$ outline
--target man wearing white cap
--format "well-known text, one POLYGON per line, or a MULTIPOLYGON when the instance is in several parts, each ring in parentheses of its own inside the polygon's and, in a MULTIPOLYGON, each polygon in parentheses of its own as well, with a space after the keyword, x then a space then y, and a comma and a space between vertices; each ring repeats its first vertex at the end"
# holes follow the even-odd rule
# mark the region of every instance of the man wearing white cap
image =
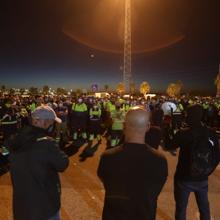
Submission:
POLYGON ((51 107, 47 106, 39 106, 32 114, 32 126, 26 128, 19 133, 13 141, 10 154, 11 168, 11 174, 13 189, 13 208, 14 220, 60 220, 59 212, 60 208, 60 203, 61 187, 58 172, 63 172, 68 166, 69 162, 68 158, 58 147, 54 139, 47 135, 53 130, 54 122, 61 123, 61 121, 51 107))

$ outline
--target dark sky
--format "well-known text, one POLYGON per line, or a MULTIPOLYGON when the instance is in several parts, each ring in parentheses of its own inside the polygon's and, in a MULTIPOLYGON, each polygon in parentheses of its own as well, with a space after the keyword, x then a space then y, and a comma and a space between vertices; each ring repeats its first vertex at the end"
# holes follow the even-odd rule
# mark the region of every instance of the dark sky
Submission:
MULTIPOLYGON (((96 82, 102 88, 104 84, 108 84, 112 87, 122 80, 122 74, 123 56, 120 52, 123 47, 122 41, 123 25, 123 7, 115 0, 61 0, 8 0, 1 3, 3 19, 0 40, 0 83, 16 87, 24 87, 48 85, 54 87, 60 86, 68 88, 87 88, 96 82), (114 5, 107 5, 109 1, 119 5, 117 11, 114 5), (112 48, 113 52, 109 52, 112 48)), ((218 65, 220 61, 220 0, 203 1, 195 0, 175 1, 149 0, 149 4, 144 0, 137 0, 132 6, 132 30, 132 36, 133 50, 138 52, 133 54, 132 68, 136 85, 143 81, 148 81, 154 90, 160 91, 165 89, 169 83, 181 80, 186 90, 197 90, 202 89, 213 93, 215 89, 213 82, 218 72, 218 65), (155 46, 161 49, 149 52, 155 46)))

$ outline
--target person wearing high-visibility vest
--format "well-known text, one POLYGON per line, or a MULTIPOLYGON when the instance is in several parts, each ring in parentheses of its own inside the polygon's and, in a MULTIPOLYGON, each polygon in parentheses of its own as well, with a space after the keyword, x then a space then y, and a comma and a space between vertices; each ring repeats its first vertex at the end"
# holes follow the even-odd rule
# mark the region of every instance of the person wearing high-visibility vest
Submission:
POLYGON ((67 124, 68 118, 68 110, 67 106, 64 105, 63 101, 60 101, 58 104, 57 108, 54 109, 59 118, 63 121, 61 122, 63 123, 57 124, 56 129, 56 142, 60 144, 62 141, 62 145, 66 145, 64 144, 68 142, 68 128, 67 124))
POLYGON ((106 110, 110 113, 116 109, 115 102, 115 101, 116 100, 113 99, 109 100, 106 104, 106 110))
POLYGON ((99 103, 94 103, 94 104, 91 109, 90 107, 89 118, 89 141, 93 141, 95 137, 96 139, 97 137, 98 143, 101 143, 101 117, 102 113, 101 108, 98 104, 99 103))
POLYGON ((172 113, 172 125, 173 129, 180 129, 182 125, 183 119, 183 113, 184 109, 182 104, 181 103, 177 103, 176 105, 177 107, 175 111, 173 112, 172 113))
POLYGON ((219 131, 220 125, 220 102, 218 101, 217 100, 215 104, 217 111, 216 122, 217 124, 216 125, 218 128, 219 131))
POLYGON ((203 109, 206 110, 209 108, 209 104, 206 100, 202 105, 203 109))
POLYGON ((208 101, 204 100, 203 104, 202 102, 203 112, 204 110, 203 117, 203 122, 207 124, 208 122, 208 113, 209 105, 208 101))
POLYGON ((71 121, 72 126, 73 136, 73 140, 75 141, 79 138, 80 134, 85 141, 87 138, 87 134, 86 132, 87 126, 88 112, 87 105, 84 103, 82 98, 79 98, 76 103, 73 103, 72 106, 72 116, 71 118, 72 122, 71 121))
POLYGON ((10 108, 7 107, 5 111, 5 113, 3 117, 0 121, 1 127, 2 125, 3 139, 2 154, 5 155, 9 154, 8 147, 9 147, 8 144, 9 140, 16 134, 18 126, 18 121, 15 114, 14 110, 10 107, 10 108))
POLYGON ((106 117, 105 126, 107 130, 107 132, 105 136, 108 137, 110 137, 111 129, 112 121, 111 114, 114 110, 115 112, 116 107, 115 104, 115 100, 113 96, 106 104, 105 106, 106 108, 105 107, 106 111, 106 117))
POLYGON ((25 106, 23 106, 25 105, 21 106, 20 112, 20 116, 21 126, 22 127, 29 125, 29 115, 27 110, 25 106))
POLYGON ((190 106, 192 106, 196 103, 191 99, 189 99, 188 104, 190 106))
POLYGON ((31 101, 30 105, 28 107, 31 112, 34 112, 37 106, 36 105, 35 101, 31 101))
POLYGON ((108 118, 107 105, 108 101, 107 98, 105 98, 101 100, 102 106, 101 104, 102 110, 101 108, 102 112, 102 121, 104 124, 106 128, 108 126, 106 126, 108 118))
POLYGON ((218 112, 217 108, 214 102, 212 101, 209 102, 209 107, 207 111, 207 125, 210 127, 215 127, 216 125, 217 118, 218 112))
POLYGON ((123 105, 122 108, 125 112, 128 112, 130 110, 131 106, 130 101, 128 100, 126 100, 123 105))
POLYGON ((123 133, 123 125, 125 117, 125 112, 122 108, 121 110, 121 104, 120 102, 116 102, 116 108, 115 110, 111 112, 112 123, 111 136, 111 147, 114 147, 118 145, 122 139, 123 133))

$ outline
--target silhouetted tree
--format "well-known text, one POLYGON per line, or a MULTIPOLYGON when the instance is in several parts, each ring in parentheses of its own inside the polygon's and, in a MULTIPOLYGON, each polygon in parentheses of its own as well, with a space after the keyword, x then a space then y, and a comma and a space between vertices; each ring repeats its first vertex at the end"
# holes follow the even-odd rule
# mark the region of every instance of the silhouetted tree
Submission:
POLYGON ((123 83, 119 83, 116 88, 116 92, 120 94, 120 95, 125 92, 125 85, 123 83))
POLYGON ((38 89, 37 87, 30 87, 29 91, 32 96, 38 95, 39 94, 38 89))
POLYGON ((15 91, 12 87, 9 91, 10 95, 14 95, 15 93, 15 91))
POLYGON ((82 89, 76 89, 76 95, 78 96, 82 94, 82 89))
POLYGON ((5 92, 6 88, 5 84, 4 86, 3 84, 1 87, 2 92, 5 92))
POLYGON ((151 88, 148 82, 145 81, 141 83, 140 88, 140 93, 144 95, 150 92, 151 88))
POLYGON ((50 86, 46 85, 44 86, 43 87, 43 94, 47 95, 49 92, 49 87, 50 86))
POLYGON ((130 86, 130 92, 131 94, 135 94, 136 90, 136 86, 135 83, 131 83, 130 86))
POLYGON ((176 97, 180 95, 181 94, 181 90, 183 86, 182 82, 180 81, 175 82, 177 83, 170 83, 168 86, 167 90, 167 94, 171 97, 176 97))
POLYGON ((109 89, 109 85, 107 84, 104 85, 105 92, 108 92, 109 89))
POLYGON ((67 94, 67 92, 64 88, 60 88, 58 87, 56 91, 57 95, 63 95, 67 94))

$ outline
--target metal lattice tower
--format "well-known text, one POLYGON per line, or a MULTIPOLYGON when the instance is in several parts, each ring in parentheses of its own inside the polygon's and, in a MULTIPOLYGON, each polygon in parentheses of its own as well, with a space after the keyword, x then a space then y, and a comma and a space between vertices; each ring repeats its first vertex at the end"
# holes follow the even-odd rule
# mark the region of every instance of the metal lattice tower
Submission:
POLYGON ((131 0, 125 0, 125 21, 124 40, 124 58, 123 77, 123 82, 127 93, 130 89, 130 85, 132 81, 131 64, 131 0))
POLYGON ((216 97, 218 97, 219 99, 220 95, 220 63, 219 65, 219 72, 215 80, 215 82, 217 89, 216 97))
POLYGON ((217 92, 216 97, 220 97, 220 63, 219 65, 219 71, 215 82, 217 87, 217 92))

